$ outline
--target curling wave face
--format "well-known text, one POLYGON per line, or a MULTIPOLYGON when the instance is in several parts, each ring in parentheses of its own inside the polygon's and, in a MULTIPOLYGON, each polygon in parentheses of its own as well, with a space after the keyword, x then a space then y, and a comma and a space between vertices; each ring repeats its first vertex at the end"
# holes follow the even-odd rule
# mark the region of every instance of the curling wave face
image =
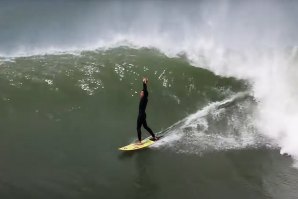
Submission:
MULTIPOLYGON (((296 2, 267 1, 261 2, 257 1, 243 2, 226 1, 218 2, 203 1, 173 2, 163 1, 157 2, 145 1, 137 2, 133 1, 123 2, 118 1, 106 2, 74 2, 68 1, 62 2, 56 1, 49 3, 42 1, 38 4, 31 2, 22 3, 11 1, 1 2, 0 11, 0 23, 2 27, 0 33, 0 48, 1 66, 10 57, 58 53, 71 51, 79 54, 83 50, 114 47, 124 44, 135 47, 152 47, 158 49, 169 57, 183 55, 192 65, 208 69, 221 76, 230 76, 247 80, 252 86, 252 94, 258 103, 256 112, 252 122, 259 132, 275 141, 281 148, 281 153, 288 153, 298 160, 298 149, 296 144, 298 139, 296 135, 297 130, 298 112, 296 88, 298 76, 297 66, 297 28, 296 23, 298 6, 296 2)), ((92 95, 95 91, 103 88, 104 84, 100 81, 89 77, 98 73, 92 65, 80 70, 89 78, 83 79, 76 84, 92 95)), ((117 74, 122 74, 121 65, 119 65, 117 74)), ((49 78, 46 84, 51 85, 53 79, 49 78)), ((173 99, 179 100, 174 95, 173 99)), ((16 86, 21 82, 15 82, 16 86)))

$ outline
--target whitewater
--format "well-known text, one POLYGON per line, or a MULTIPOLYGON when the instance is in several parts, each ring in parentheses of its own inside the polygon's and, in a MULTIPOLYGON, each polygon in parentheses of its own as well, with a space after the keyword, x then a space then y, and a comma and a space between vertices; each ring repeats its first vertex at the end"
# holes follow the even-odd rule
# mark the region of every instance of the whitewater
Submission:
POLYGON ((36 55, 68 53, 80 54, 80 52, 87 50, 99 50, 114 48, 120 46, 129 46, 135 48, 147 47, 156 49, 170 57, 185 57, 192 65, 210 70, 217 75, 247 80, 251 85, 251 95, 257 100, 257 105, 252 123, 259 133, 269 138, 273 143, 278 145, 282 154, 288 154, 298 161, 298 138, 297 134, 298 114, 298 96, 296 87, 298 79, 297 62, 298 51, 297 22, 298 4, 294 1, 233 1, 225 0, 220 2, 210 1, 189 1, 185 2, 151 1, 129 1, 124 3, 120 1, 104 2, 88 1, 76 6, 70 1, 57 2, 53 4, 42 0, 37 6, 32 0, 26 3, 19 2, 17 8, 11 3, 5 2, 0 9, 0 52, 1 62, 18 57, 26 57, 36 55), (163 12, 166 7, 167 12, 163 12))

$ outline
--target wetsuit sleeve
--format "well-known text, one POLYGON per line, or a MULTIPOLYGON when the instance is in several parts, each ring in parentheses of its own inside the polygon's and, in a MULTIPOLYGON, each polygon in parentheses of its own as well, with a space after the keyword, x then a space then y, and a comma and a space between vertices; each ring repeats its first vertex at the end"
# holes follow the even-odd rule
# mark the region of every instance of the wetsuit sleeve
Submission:
POLYGON ((146 92, 147 92, 147 86, 143 81, 143 91, 146 92))
POLYGON ((143 82, 143 88, 144 94, 147 98, 148 95, 147 86, 148 85, 143 82))

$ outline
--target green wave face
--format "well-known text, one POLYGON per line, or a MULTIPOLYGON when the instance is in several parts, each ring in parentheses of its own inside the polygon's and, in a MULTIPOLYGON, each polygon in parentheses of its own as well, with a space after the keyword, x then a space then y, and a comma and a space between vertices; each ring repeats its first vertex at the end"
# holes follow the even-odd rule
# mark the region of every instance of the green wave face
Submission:
MULTIPOLYGON (((122 134, 128 136, 127 132, 134 132, 135 120, 138 109, 139 93, 142 88, 142 77, 147 76, 149 80, 149 101, 147 109, 149 120, 156 130, 166 127, 178 120, 214 101, 220 101, 233 93, 247 89, 246 83, 230 78, 222 78, 208 71, 191 66, 182 58, 169 58, 155 50, 149 49, 141 49, 118 48, 105 51, 93 51, 83 52, 78 55, 65 54, 61 55, 51 55, 17 58, 13 61, 1 62, 1 99, 2 109, 1 114, 6 122, 16 124, 11 127, 5 124, 6 128, 15 128, 18 123, 32 124, 32 129, 37 124, 44 123, 57 127, 61 125, 61 131, 66 131, 65 120, 72 125, 85 126, 92 122, 113 127, 120 126, 117 135, 122 134)), ((112 135, 111 130, 96 128, 97 133, 112 135)), ((19 131, 30 128, 27 124, 25 129, 20 127, 19 131)), ((51 131, 48 127, 42 130, 51 131)))
MULTIPOLYGON (((245 94, 241 97, 237 94, 249 91, 247 82, 230 78, 223 78, 203 69, 191 66, 183 57, 170 58, 153 49, 134 49, 123 47, 107 50, 87 51, 76 54, 49 55, 17 58, 11 60, 1 61, 0 80, 0 114, 2 127, 0 137, 2 167, 6 173, 1 176, 5 183, 5 194, 18 197, 28 194, 42 198, 48 191, 51 198, 60 194, 67 196, 78 193, 79 198, 93 195, 114 198, 118 198, 124 194, 133 195, 129 187, 140 180, 133 177, 132 173, 139 172, 140 165, 159 165, 158 176, 169 178, 173 172, 166 174, 167 162, 176 165, 179 152, 201 154, 213 151, 224 151, 231 148, 240 149, 252 146, 259 140, 252 134, 254 127, 249 126, 249 120, 253 113, 254 100, 245 94), (148 162, 151 153, 140 153, 136 160, 136 168, 125 161, 134 159, 128 155, 120 155, 117 149, 136 139, 136 119, 138 111, 139 93, 142 88, 142 80, 144 76, 149 78, 148 88, 149 92, 149 100, 147 108, 147 122, 154 132, 166 132, 166 137, 155 147, 160 148, 160 153, 152 149, 157 155, 155 160, 148 162), (161 155, 166 151, 173 155, 166 156, 161 155), (31 190, 36 187, 40 187, 37 192, 31 190), (85 180, 90 181, 93 185, 86 184, 85 180), (171 157, 177 152, 177 156, 171 157)), ((138 174, 147 178, 146 182, 151 179, 146 173, 138 174)), ((171 193, 175 194, 170 186, 163 187, 171 193)), ((221 159, 214 158, 215 164, 222 164, 221 159)), ((192 165, 193 159, 189 159, 185 165, 192 165)), ((184 173, 180 172, 177 178, 183 178, 184 173)), ((143 130, 143 137, 148 137, 147 133, 143 130)), ((206 174, 203 178, 209 178, 206 166, 206 174)))

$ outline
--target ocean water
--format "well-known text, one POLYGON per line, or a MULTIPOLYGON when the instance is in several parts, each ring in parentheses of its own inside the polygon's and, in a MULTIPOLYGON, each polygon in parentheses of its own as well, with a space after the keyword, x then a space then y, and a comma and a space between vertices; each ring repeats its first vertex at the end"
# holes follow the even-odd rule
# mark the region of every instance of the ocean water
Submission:
MULTIPOLYGON (((215 198, 272 198, 281 199, 298 197, 297 142, 298 107, 296 103, 297 67, 297 40, 296 30, 298 5, 295 1, 135 1, 40 1, 31 0, 25 1, 0 1, 0 115, 1 119, 0 148, 0 198, 10 199, 27 198, 215 198), (118 148, 136 140, 136 121, 143 76, 148 77, 149 102, 147 108, 147 122, 154 132, 163 134, 164 138, 148 149, 135 152, 120 152, 118 148)), ((142 134, 144 138, 150 135, 143 129, 142 134)))

